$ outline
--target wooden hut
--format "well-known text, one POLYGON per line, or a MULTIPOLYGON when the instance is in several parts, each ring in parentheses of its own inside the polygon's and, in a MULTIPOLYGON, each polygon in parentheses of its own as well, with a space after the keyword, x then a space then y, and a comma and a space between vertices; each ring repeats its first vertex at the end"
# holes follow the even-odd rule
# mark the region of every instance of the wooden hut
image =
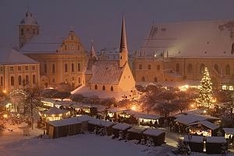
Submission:
POLYGON ((134 116, 137 120, 139 125, 153 126, 155 127, 159 126, 159 120, 161 117, 161 116, 153 114, 145 114, 141 113, 138 113, 134 114, 134 116))
POLYGON ((165 132, 162 131, 158 129, 148 129, 144 131, 143 134, 143 135, 146 139, 147 142, 150 138, 153 142, 154 146, 159 146, 165 142, 165 132))
POLYGON ((206 137, 206 153, 209 154, 221 154, 226 148, 227 150, 227 142, 225 138, 223 137, 206 137))
POLYGON ((200 122, 196 122, 189 124, 189 133, 192 134, 207 136, 215 136, 217 135, 217 131, 219 127, 216 125, 208 121, 198 121, 200 122))
POLYGON ((203 152, 204 144, 204 137, 202 136, 189 135, 185 135, 184 138, 184 140, 183 140, 185 144, 188 144, 192 152, 197 152, 201 153, 203 152))
POLYGON ((127 131, 126 139, 131 140, 139 140, 143 138, 143 133, 146 129, 147 128, 137 126, 133 126, 135 127, 132 127, 129 129, 127 131))
POLYGON ((131 125, 124 123, 117 123, 116 125, 112 126, 113 132, 113 138, 116 138, 125 139, 127 132, 127 130, 131 128, 131 125))
POLYGON ((86 116, 87 117, 83 117, 77 118, 78 117, 73 118, 69 118, 61 120, 50 121, 46 123, 46 130, 47 136, 48 134, 50 138, 57 138, 62 137, 79 134, 79 133, 83 133, 85 130, 84 128, 87 126, 84 126, 90 118, 86 116))
POLYGON ((70 111, 66 110, 62 110, 56 107, 51 107, 51 108, 45 111, 42 111, 38 114, 41 116, 42 120, 46 122, 46 121, 50 121, 59 120, 70 117, 70 111))
POLYGON ((99 134, 101 133, 103 135, 111 135, 112 133, 112 126, 116 124, 115 123, 108 121, 107 121, 100 119, 93 118, 93 120, 92 118, 89 122, 88 120, 88 130, 92 132, 95 131, 97 135, 99 132, 99 134))

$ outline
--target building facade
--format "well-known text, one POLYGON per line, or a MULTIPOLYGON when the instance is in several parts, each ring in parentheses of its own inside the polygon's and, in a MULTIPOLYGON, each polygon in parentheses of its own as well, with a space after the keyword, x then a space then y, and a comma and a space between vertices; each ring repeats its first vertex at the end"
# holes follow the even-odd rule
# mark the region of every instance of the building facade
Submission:
POLYGON ((152 82, 156 83, 167 82, 175 82, 187 80, 200 81, 203 75, 204 68, 208 67, 214 86, 218 88, 225 83, 231 87, 233 83, 234 71, 234 34, 233 36, 234 21, 196 21, 194 22, 168 23, 164 24, 154 24, 151 28, 146 40, 139 51, 135 55, 133 66, 134 75, 137 82, 152 82))
POLYGON ((31 13, 27 12, 25 18, 21 22, 19 26, 19 42, 20 52, 33 59, 40 63, 40 71, 41 81, 40 83, 42 87, 55 87, 61 84, 69 84, 73 89, 78 86, 84 83, 83 77, 83 73, 85 68, 86 60, 87 55, 85 49, 80 40, 74 31, 72 30, 65 36, 61 37, 53 36, 49 36, 40 32, 39 25, 33 17, 31 13))

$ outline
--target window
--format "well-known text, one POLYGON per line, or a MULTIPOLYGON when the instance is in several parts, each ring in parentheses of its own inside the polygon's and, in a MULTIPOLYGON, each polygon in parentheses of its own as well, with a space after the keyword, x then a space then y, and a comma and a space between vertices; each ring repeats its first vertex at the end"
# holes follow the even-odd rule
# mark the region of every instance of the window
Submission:
POLYGON ((180 67, 178 62, 176 65, 176 72, 180 72, 180 67))
POLYGON ((34 66, 32 66, 32 70, 35 70, 36 67, 34 66))
POLYGON ((154 77, 154 82, 157 82, 157 77, 154 77))
POLYGON ((231 54, 234 54, 234 44, 233 42, 231 49, 231 54))
POLYGON ((45 62, 44 67, 44 72, 47 73, 47 64, 45 62))
POLYGON ((102 89, 103 90, 105 91, 105 86, 103 86, 102 89))
POLYGON ((72 62, 71 67, 71 71, 74 72, 74 64, 72 62))
POLYGON ((1 75, 1 78, 0 85, 3 86, 3 77, 1 75))
POLYGON ((0 71, 3 71, 3 67, 0 67, 0 71))
POLYGON ((157 69, 159 72, 160 68, 160 65, 157 65, 157 69))
POLYGON ((67 45, 65 45, 65 50, 67 50, 67 45))
POLYGON ((99 89, 98 88, 97 84, 96 86, 95 84, 95 90, 99 89))
POLYGON ((28 66, 25 66, 25 70, 28 70, 28 66))
POLYGON ((139 69, 142 69, 142 64, 139 64, 139 69))
POLYGON ((29 76, 27 74, 26 77, 26 81, 25 79, 26 83, 27 85, 29 81, 29 76))
POLYGON ((143 75, 142 80, 142 82, 145 82, 145 77, 143 75))
POLYGON ((65 63, 64 70, 64 72, 68 72, 68 68, 67 63, 65 63))
POLYGON ((21 66, 18 66, 18 71, 21 71, 21 66))
POLYGON ((204 72, 205 66, 206 65, 202 64, 200 66, 200 74, 203 74, 204 72))
POLYGON ((11 86, 14 86, 14 78, 15 77, 11 76, 11 86))
POLYGON ((227 64, 225 70, 226 75, 230 75, 230 66, 231 65, 227 64))
POLYGON ((78 82, 80 85, 81 81, 80 76, 78 79, 78 82))
POLYGON ((25 29, 21 28, 21 36, 25 35, 24 34, 24 30, 25 29))
POLYGON ((14 71, 14 67, 11 66, 10 69, 10 71, 14 71))
POLYGON ((37 83, 36 82, 36 77, 37 76, 33 75, 33 84, 37 83))
POLYGON ((82 70, 80 68, 80 63, 78 63, 78 71, 82 70))
POLYGON ((192 73, 193 71, 192 64, 189 64, 187 70, 188 73, 192 73))
POLYGON ((111 86, 111 91, 113 91, 113 86, 111 86))
POLYGON ((18 78, 18 84, 21 85, 22 85, 22 77, 20 75, 18 78))
POLYGON ((219 68, 217 64, 216 65, 215 63, 214 68, 217 73, 221 73, 219 71, 219 68))
POLYGON ((149 63, 148 67, 149 71, 151 69, 151 65, 149 63))
POLYGON ((52 73, 55 73, 55 64, 52 64, 52 73))

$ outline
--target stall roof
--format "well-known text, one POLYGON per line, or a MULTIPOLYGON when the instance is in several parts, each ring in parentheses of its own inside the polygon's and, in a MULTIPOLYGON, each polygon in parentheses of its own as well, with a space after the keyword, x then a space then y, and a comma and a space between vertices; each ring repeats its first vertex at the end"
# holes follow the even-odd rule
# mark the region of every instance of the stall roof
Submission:
POLYGON ((148 129, 144 131, 143 134, 154 136, 158 136, 163 133, 164 133, 164 132, 158 129, 148 129))
POLYGON ((128 132, 141 133, 147 129, 142 127, 136 126, 132 127, 126 131, 128 131, 128 132))
POLYGON ((97 119, 93 118, 92 120, 88 121, 90 124, 96 125, 100 126, 109 127, 115 124, 115 123, 112 122, 99 119, 97 119))
POLYGON ((126 129, 131 128, 131 125, 124 123, 117 123, 117 124, 113 126, 113 129, 124 130, 128 130, 126 129))
POLYGON ((208 121, 199 121, 201 122, 197 122, 189 124, 191 126, 200 124, 212 130, 214 130, 218 128, 218 126, 208 121))
POLYGON ((184 137, 184 141, 187 142, 201 143, 203 142, 204 138, 203 136, 189 135, 185 135, 184 137))
POLYGON ((206 115, 200 115, 190 114, 186 114, 188 115, 183 115, 176 117, 178 118, 174 120, 176 121, 183 124, 188 125, 195 122, 207 120, 212 119, 220 119, 218 118, 206 115))
POLYGON ((151 114, 135 113, 137 114, 133 115, 137 118, 150 119, 158 119, 161 117, 159 115, 151 114))
POLYGON ((223 128, 223 130, 224 130, 226 134, 230 134, 234 135, 234 128, 223 128))
POLYGON ((41 112, 43 114, 49 115, 56 114, 63 114, 69 112, 68 110, 62 110, 56 107, 51 107, 49 110, 41 112))
POLYGON ((223 137, 207 137, 206 140, 207 142, 212 143, 226 143, 226 139, 223 137))

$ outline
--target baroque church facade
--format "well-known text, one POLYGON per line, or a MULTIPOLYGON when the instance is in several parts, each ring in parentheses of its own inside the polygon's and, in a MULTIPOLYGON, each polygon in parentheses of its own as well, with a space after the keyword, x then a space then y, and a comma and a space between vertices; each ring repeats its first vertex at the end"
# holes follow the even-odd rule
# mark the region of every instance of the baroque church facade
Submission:
POLYGON ((39 24, 38 23, 33 16, 28 10, 25 16, 21 21, 19 25, 19 51, 23 54, 36 61, 40 63, 40 84, 42 88, 51 87, 55 87, 61 84, 69 84, 73 89, 83 84, 84 83, 83 78, 83 72, 85 68, 87 55, 85 49, 76 33, 72 30, 68 32, 66 36, 61 37, 55 36, 49 36, 45 34, 41 33, 39 24))
POLYGON ((204 68, 207 67, 210 73, 213 84, 215 88, 229 89, 233 91, 234 79, 234 21, 196 21, 192 22, 167 23, 161 24, 153 24, 147 37, 147 38, 139 51, 135 55, 133 63, 133 70, 136 81, 146 83, 150 82, 159 83, 166 83, 170 82, 174 83, 189 80, 196 81, 200 81, 203 75, 204 68))

